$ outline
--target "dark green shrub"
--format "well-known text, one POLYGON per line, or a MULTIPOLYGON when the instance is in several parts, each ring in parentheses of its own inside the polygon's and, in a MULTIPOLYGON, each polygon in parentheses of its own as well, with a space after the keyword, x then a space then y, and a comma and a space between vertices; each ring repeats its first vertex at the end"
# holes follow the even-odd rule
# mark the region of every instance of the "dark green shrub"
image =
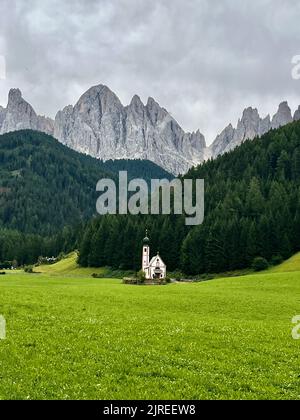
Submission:
POLYGON ((28 273, 33 273, 33 266, 31 265, 27 266, 25 266, 24 269, 25 272, 28 273))
POLYGON ((146 279, 145 272, 142 270, 140 270, 137 274, 137 278, 139 282, 140 283, 144 283, 146 279))
POLYGON ((11 262, 13 261, 3 261, 5 262, 0 262, 0 269, 11 269, 13 263, 11 262))
POLYGON ((271 265, 275 266, 280 265, 283 261, 283 257, 280 255, 276 255, 272 257, 271 261, 271 265))
POLYGON ((253 270, 257 272, 265 270, 269 268, 269 264, 267 260, 265 258, 261 257, 258 257, 254 259, 252 266, 253 270))

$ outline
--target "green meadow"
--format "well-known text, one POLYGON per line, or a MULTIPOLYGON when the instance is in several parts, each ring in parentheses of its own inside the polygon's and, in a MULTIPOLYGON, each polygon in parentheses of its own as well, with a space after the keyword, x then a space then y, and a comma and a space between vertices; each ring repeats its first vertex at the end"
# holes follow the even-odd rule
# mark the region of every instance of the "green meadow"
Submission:
POLYGON ((218 279, 203 283, 175 284, 164 286, 124 286, 120 279, 92 279, 90 270, 77 268, 74 255, 55 265, 36 268, 41 274, 9 273, 0 277, 0 312, 7 321, 7 338, 0 341, 0 399, 300 399, 300 342, 292 338, 292 318, 300 313, 300 259, 298 255, 275 270, 241 277, 218 279))

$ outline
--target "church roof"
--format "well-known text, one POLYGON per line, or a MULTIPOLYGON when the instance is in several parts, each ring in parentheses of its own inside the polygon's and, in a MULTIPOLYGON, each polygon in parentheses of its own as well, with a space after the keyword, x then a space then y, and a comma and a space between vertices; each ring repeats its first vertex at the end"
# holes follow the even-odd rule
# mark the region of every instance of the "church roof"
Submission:
POLYGON ((150 260, 149 266, 155 266, 157 262, 157 258, 159 261, 160 265, 162 265, 166 266, 159 254, 155 256, 150 260))

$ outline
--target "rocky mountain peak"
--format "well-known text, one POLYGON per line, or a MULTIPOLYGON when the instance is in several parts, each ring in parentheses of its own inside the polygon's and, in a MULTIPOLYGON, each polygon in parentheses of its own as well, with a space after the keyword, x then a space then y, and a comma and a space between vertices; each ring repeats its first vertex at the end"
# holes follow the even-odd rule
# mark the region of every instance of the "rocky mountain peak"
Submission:
POLYGON ((2 123, 1 129, 1 133, 9 132, 15 130, 28 129, 32 128, 37 129, 37 116, 35 112, 31 106, 22 97, 22 92, 18 89, 10 89, 8 97, 8 104, 6 110, 5 117, 2 123))
POLYGON ((255 119, 259 118, 259 116, 257 108, 248 107, 243 111, 242 120, 246 121, 255 119))
POLYGON ((287 101, 285 101, 280 104, 277 112, 274 116, 272 120, 272 128, 275 129, 280 127, 293 121, 291 110, 289 106, 287 101))
POLYGON ((7 110, 15 110, 16 108, 20 110, 22 109, 25 112, 33 114, 31 115, 36 115, 35 111, 34 110, 30 104, 24 100, 22 96, 22 92, 18 89, 10 89, 8 96, 8 101, 7 110))
POLYGON ((153 125, 155 125, 160 121, 164 119, 165 117, 170 116, 167 111, 163 108, 151 97, 149 97, 146 105, 146 109, 148 113, 150 121, 151 121, 153 125))
POLYGON ((140 106, 140 105, 144 106, 143 102, 141 100, 140 96, 136 95, 134 95, 130 103, 130 105, 135 106, 140 106))
POLYGON ((200 132, 199 128, 196 132, 192 132, 191 135, 191 143, 192 147, 199 150, 204 150, 202 149, 206 148, 206 141, 204 135, 200 132))
POLYGON ((135 95, 128 106, 124 107, 117 96, 104 85, 99 85, 93 87, 83 94, 75 106, 65 108, 57 113, 55 120, 54 136, 63 143, 76 150, 104 160, 113 159, 147 159, 154 162, 175 174, 186 172, 190 167, 203 161, 203 148, 205 144, 204 136, 199 132, 187 135, 178 124, 165 109, 161 107, 153 98, 149 98, 145 106, 139 96, 135 95))
POLYGON ((18 103, 23 100, 22 96, 22 92, 18 89, 13 88, 11 89, 10 90, 8 96, 8 107, 9 105, 13 105, 17 103, 18 103))
POLYGON ((241 142, 245 141, 247 139, 251 139, 255 137, 259 131, 260 119, 258 112, 256 108, 249 107, 243 111, 242 118, 238 122, 237 128, 234 134, 233 141, 237 146, 241 142))
POLYGON ((228 146, 233 139, 234 137, 235 130, 232 125, 231 122, 216 138, 212 145, 210 147, 212 156, 217 156, 223 152, 228 146))
POLYGON ((129 107, 128 105, 128 109, 132 110, 135 114, 136 113, 140 114, 138 113, 144 112, 144 109, 145 107, 141 99, 138 95, 134 95, 131 101, 129 107))
POLYGON ((300 119, 300 105, 296 111, 295 111, 293 119, 295 121, 299 121, 300 119))
MULTIPOLYGON (((268 132, 272 128, 276 129, 293 121, 291 110, 287 102, 285 101, 280 104, 277 112, 272 119, 268 114, 265 118, 261 118, 257 109, 252 107, 246 108, 243 112, 242 118, 238 122, 236 130, 230 125, 218 136, 210 147, 212 156, 215 157, 231 150, 238 146, 246 140, 249 139, 251 140, 258 136, 259 137, 268 132)), ((300 119, 300 106, 294 116, 294 120, 300 119)))
POLYGON ((7 132, 25 129, 29 129, 46 132, 48 134, 53 134, 54 126, 54 122, 49 118, 38 116, 30 104, 24 100, 22 96, 22 92, 18 89, 10 89, 8 96, 8 102, 7 107, 4 111, 0 112, 0 133, 2 134, 7 132))
POLYGON ((166 111, 151 97, 149 97, 147 101, 146 107, 148 111, 148 112, 153 113, 158 113, 162 111, 166 111))
POLYGON ((155 98, 149 97, 147 101, 147 104, 146 105, 149 109, 153 107, 157 107, 157 106, 159 107, 158 103, 153 99, 155 98))
POLYGON ((106 112, 111 112, 117 108, 118 109, 122 108, 122 105, 118 97, 106 86, 99 84, 101 85, 94 86, 87 90, 80 98, 75 106, 77 108, 78 112, 85 113, 90 109, 94 108, 99 108, 98 110, 103 114, 106 112))

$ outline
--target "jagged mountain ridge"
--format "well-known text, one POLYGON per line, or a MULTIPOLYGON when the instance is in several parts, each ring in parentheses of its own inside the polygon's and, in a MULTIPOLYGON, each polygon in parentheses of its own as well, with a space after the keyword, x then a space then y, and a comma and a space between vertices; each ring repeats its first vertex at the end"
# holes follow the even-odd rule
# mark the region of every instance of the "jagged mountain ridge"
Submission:
POLYGON ((211 151, 211 156, 214 158, 233 149, 241 144, 248 139, 253 140, 256 136, 260 137, 272 129, 276 129, 294 121, 300 120, 300 105, 293 116, 290 108, 287 102, 282 102, 279 106, 277 113, 271 118, 269 114, 265 118, 261 118, 256 108, 250 107, 244 110, 242 117, 238 122, 236 130, 231 124, 224 129, 217 137, 210 147, 211 151))
POLYGON ((42 116, 37 115, 32 106, 27 102, 23 99, 21 91, 18 89, 11 89, 8 96, 8 103, 6 108, 0 108, 0 134, 4 134, 8 132, 26 129, 32 129, 38 131, 44 132, 47 134, 53 134, 54 127, 54 123, 52 119, 42 116))
POLYGON ((198 131, 194 133, 185 133, 173 117, 151 97, 145 106, 138 96, 134 96, 130 104, 124 107, 117 96, 107 87, 102 84, 91 88, 83 94, 75 106, 69 105, 57 113, 54 121, 46 117, 38 116, 30 105, 23 98, 19 89, 10 89, 7 108, 0 109, 0 134, 22 129, 31 129, 41 131, 54 136, 62 143, 75 150, 103 160, 118 159, 134 159, 149 160, 157 164, 173 174, 185 173, 192 166, 196 165, 205 160, 206 145, 204 136, 198 131))
POLYGON ((287 102, 282 102, 273 118, 269 116, 261 118, 256 108, 250 107, 244 110, 243 114, 236 127, 230 124, 218 135, 210 147, 206 146, 205 138, 199 130, 193 133, 186 133, 172 116, 151 97, 144 105, 139 96, 135 95, 128 106, 123 106, 120 100, 106 85, 96 85, 85 92, 74 106, 70 105, 59 111, 54 120, 37 114, 29 103, 24 100, 19 89, 11 89, 8 98, 8 104, 6 108, 0 107, 0 134, 23 129, 30 129, 40 131, 52 135, 65 145, 77 151, 103 160, 136 159, 149 160, 157 164, 173 174, 186 173, 189 168, 197 165, 210 158, 214 158, 235 148, 248 139, 252 139, 265 133, 296 120, 300 120, 300 105, 293 116, 287 102))

